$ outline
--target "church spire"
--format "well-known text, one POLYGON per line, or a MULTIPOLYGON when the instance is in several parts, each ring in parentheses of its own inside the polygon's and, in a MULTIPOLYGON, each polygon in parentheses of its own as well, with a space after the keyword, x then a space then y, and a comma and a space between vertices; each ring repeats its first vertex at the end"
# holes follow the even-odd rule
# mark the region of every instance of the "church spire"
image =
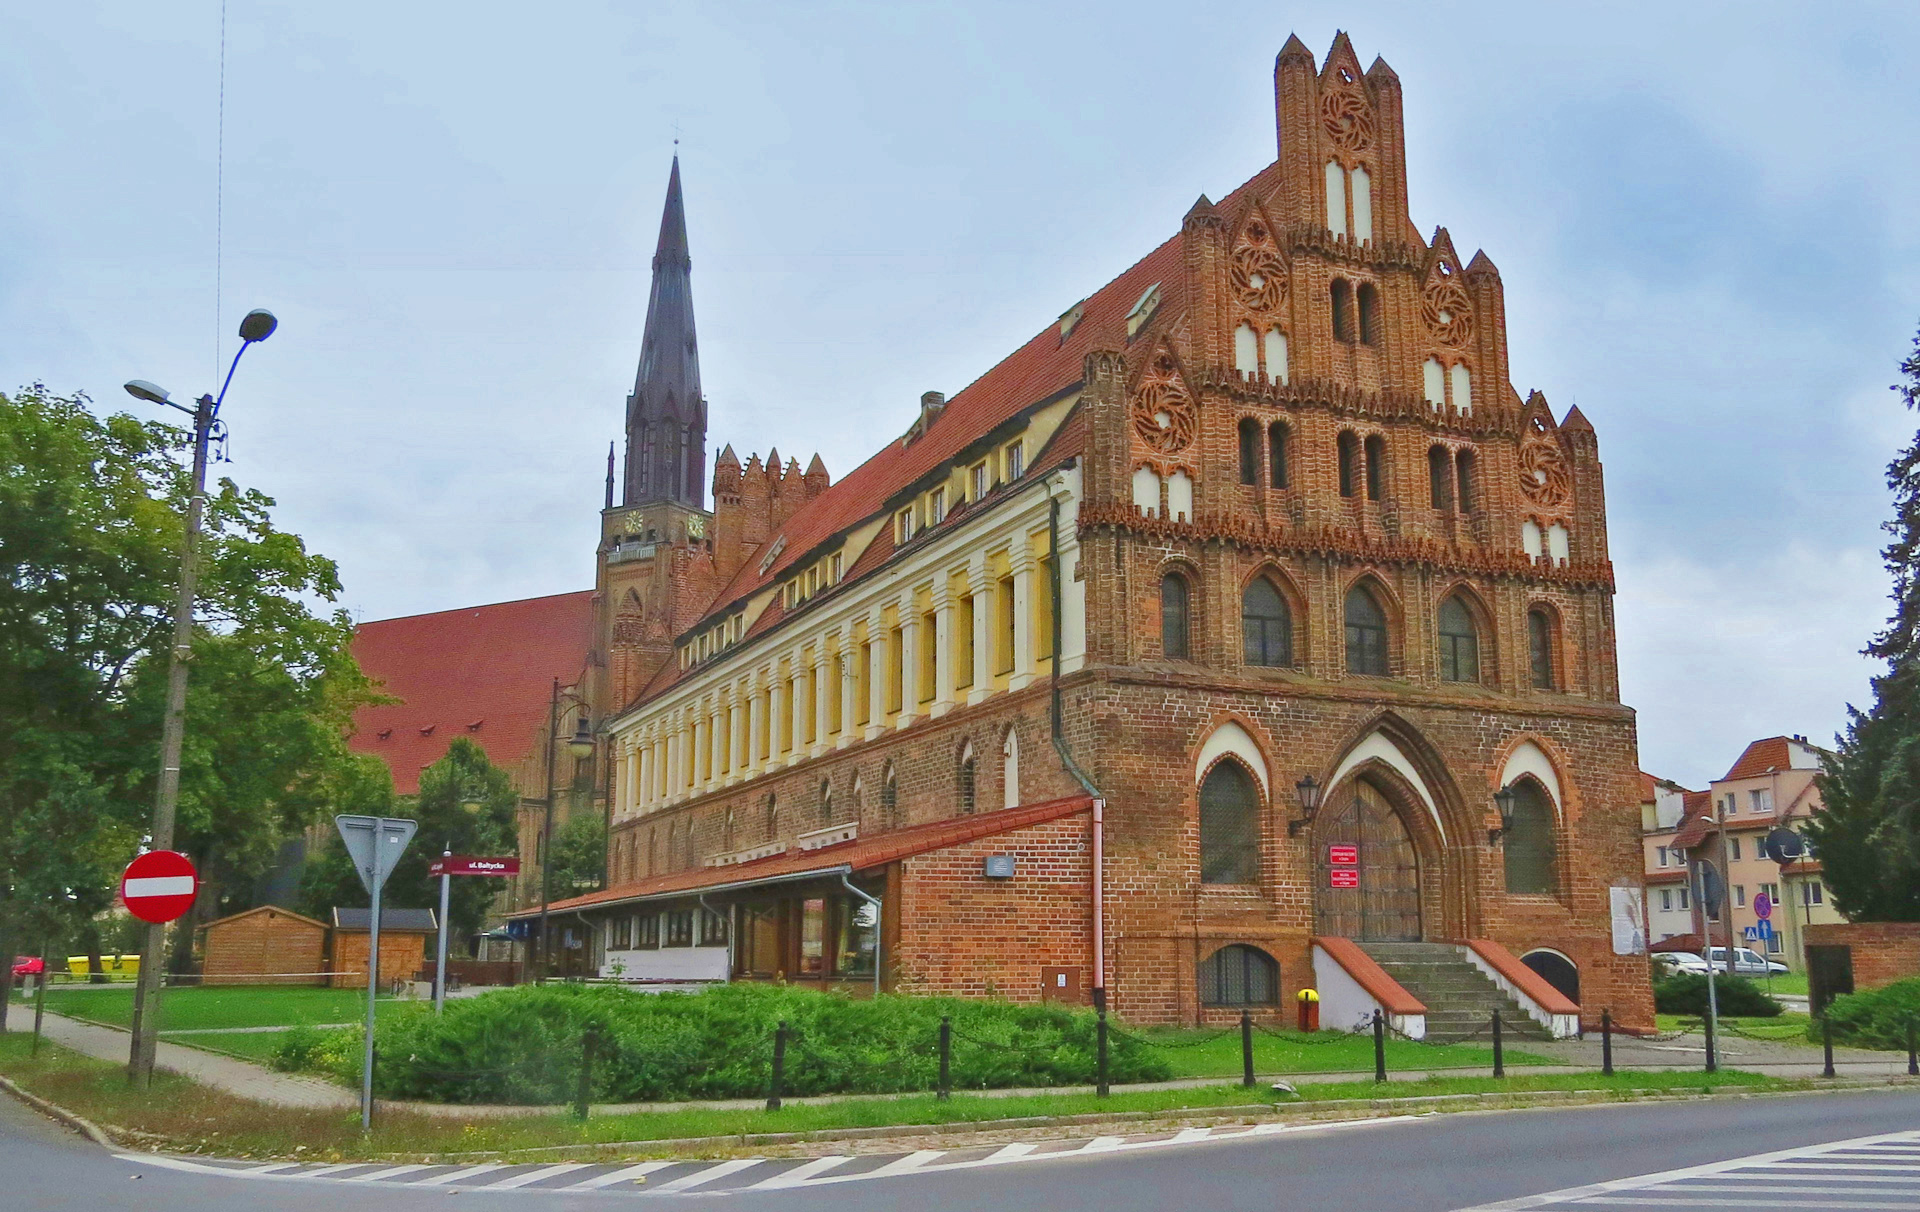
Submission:
POLYGON ((690 280, 691 266, 677 153, 673 161, 652 269, 652 285, 636 381, 627 405, 627 456, 623 503, 630 506, 664 499, 697 508, 705 508, 705 403, 701 390, 690 280))

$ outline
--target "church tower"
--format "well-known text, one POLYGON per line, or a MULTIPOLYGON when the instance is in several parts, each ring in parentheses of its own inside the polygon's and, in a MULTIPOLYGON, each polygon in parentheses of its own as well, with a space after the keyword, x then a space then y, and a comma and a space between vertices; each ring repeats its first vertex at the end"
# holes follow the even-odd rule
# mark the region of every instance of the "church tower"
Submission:
POLYGON ((625 472, 616 479, 610 450, 596 582, 599 622, 592 693, 596 720, 625 706, 671 655, 676 636, 695 621, 715 587, 710 511, 706 507, 706 402, 702 393, 691 289, 691 266, 678 155, 672 164, 652 268, 651 291, 634 386, 625 403, 625 472))

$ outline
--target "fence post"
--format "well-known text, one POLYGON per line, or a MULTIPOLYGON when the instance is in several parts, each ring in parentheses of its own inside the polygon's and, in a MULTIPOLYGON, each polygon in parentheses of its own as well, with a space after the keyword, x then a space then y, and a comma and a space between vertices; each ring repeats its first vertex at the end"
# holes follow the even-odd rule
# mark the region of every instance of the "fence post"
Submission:
POLYGON ((592 1071, 597 1033, 595 1027, 589 1025, 583 1032, 581 1042, 582 1056, 574 1109, 577 1118, 584 1120, 588 1118, 591 1090, 592 1071))
POLYGON ((1612 1027, 1610 1009, 1603 1009, 1601 1019, 1602 1043, 1602 1076, 1612 1076, 1614 1072, 1611 1039, 1612 1027))
POLYGON ((1502 1025, 1500 1011, 1496 1006, 1492 1013, 1493 1076, 1499 1078, 1505 1078, 1502 1033, 1502 1025))
POLYGON ((1376 1009, 1373 1015, 1372 1024, 1375 1061, 1375 1082, 1385 1082, 1387 1078, 1385 1050, 1385 1022, 1381 1011, 1376 1009))
POLYGON ((1705 1032, 1705 1054, 1704 1071, 1708 1073, 1717 1072, 1717 1050, 1715 1038, 1715 1016, 1710 1014, 1703 1019, 1703 1024, 1705 1032))
POLYGON ((767 1102, 767 1111, 781 1110, 784 1079, 785 1054, 789 1027, 786 1021, 782 1020, 777 1023, 774 1039, 770 1087, 767 1102))
POLYGON ((1109 1029, 1106 1009, 1102 1008, 1097 1013, 1097 1096, 1103 1098, 1109 1097, 1109 1029))
POLYGON ((937 1101, 946 1101, 950 1098, 951 1086, 951 1047, 952 1029, 950 1016, 943 1015, 940 1023, 939 1038, 937 1101))
POLYGON ((1830 1019, 1823 1014, 1821 1021, 1822 1029, 1823 1055, 1823 1071, 1822 1076, 1830 1078, 1836 1076, 1834 1064, 1831 1026, 1830 1019))
POLYGON ((1249 1011, 1243 1009, 1240 1022, 1243 1069, 1243 1085, 1251 1089, 1256 1083, 1254 1060, 1252 1023, 1249 1011))
POLYGON ((1920 1051, 1916 1051, 1916 1028, 1914 1022, 1909 1021, 1907 1031, 1907 1041, 1908 1063, 1907 1071, 1910 1076, 1920 1076, 1920 1051))

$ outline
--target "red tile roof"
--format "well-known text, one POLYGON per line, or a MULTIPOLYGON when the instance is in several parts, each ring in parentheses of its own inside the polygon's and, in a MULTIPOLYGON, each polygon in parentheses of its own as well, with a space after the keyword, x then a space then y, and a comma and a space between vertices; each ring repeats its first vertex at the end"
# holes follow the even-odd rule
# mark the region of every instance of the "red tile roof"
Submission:
POLYGON ((1727 781, 1764 775, 1772 771, 1789 769, 1791 765, 1791 739, 1785 735, 1754 741, 1747 747, 1721 781, 1727 781))
MULTIPOLYGON (((679 894, 692 894, 713 887, 802 874, 844 866, 860 872, 917 855, 1088 811, 1093 803, 1090 796, 1078 795, 1057 800, 934 821, 806 851, 795 849, 746 863, 716 867, 700 867, 646 878, 629 884, 552 903, 548 911, 564 911, 679 894)), ((515 918, 538 915, 538 907, 508 915, 515 918)))
MULTIPOLYGON (((1127 349, 1126 318, 1150 287, 1160 286, 1160 303, 1151 323, 1133 338, 1135 347, 1152 342, 1184 308, 1185 275, 1178 233, 1083 301, 1081 319, 1064 339, 1057 323, 1050 325, 947 402, 946 408, 918 439, 908 444, 896 438, 792 516, 767 541, 766 551, 783 536, 787 541, 780 557, 762 574, 759 559, 749 559, 709 607, 721 609, 776 581, 823 542, 882 509, 889 501, 1024 410, 1059 394, 1080 382, 1085 354, 1097 348, 1127 349)), ((1278 180, 1277 162, 1232 192, 1215 209, 1234 217, 1249 197, 1265 194, 1278 180)))
POLYGON ((443 756, 454 736, 470 736, 499 766, 515 764, 530 754, 547 719, 552 678, 571 684, 580 679, 590 647, 593 617, 591 590, 363 623, 357 629, 351 648, 362 669, 399 703, 363 708, 355 714, 351 749, 381 757, 391 768, 397 793, 416 794, 421 770, 443 756))

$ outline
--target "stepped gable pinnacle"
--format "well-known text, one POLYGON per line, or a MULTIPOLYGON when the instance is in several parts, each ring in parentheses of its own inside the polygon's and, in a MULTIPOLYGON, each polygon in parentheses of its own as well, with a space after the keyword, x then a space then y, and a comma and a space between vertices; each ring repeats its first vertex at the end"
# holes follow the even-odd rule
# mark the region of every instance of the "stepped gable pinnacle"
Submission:
POLYGON ((1392 68, 1388 65, 1382 56, 1377 55, 1375 60, 1366 73, 1366 77, 1369 81, 1380 82, 1391 82, 1398 85, 1399 78, 1392 68))
POLYGON ((699 508, 704 506, 706 408, 701 388, 690 278, 691 269, 678 155, 674 156, 652 269, 651 290, 636 379, 627 410, 628 435, 626 505, 666 499, 699 508))
POLYGON ((740 463, 730 443, 727 443, 716 460, 716 467, 727 467, 740 468, 740 463))
POLYGON ((1276 65, 1289 59, 1303 59, 1311 66, 1314 62, 1314 57, 1309 47, 1296 34, 1290 35, 1276 59, 1276 65))
POLYGON ((1498 269, 1483 250, 1476 250, 1475 254, 1467 266, 1465 272, 1470 275, 1478 276, 1485 274, 1491 275, 1497 279, 1499 275, 1498 269))
POLYGON ((816 451, 806 470, 806 476, 827 475, 827 470, 820 455, 816 451))
POLYGON ((1579 409, 1577 405, 1572 406, 1566 416, 1560 423, 1560 429, 1580 432, 1593 432, 1593 426, 1579 409))

